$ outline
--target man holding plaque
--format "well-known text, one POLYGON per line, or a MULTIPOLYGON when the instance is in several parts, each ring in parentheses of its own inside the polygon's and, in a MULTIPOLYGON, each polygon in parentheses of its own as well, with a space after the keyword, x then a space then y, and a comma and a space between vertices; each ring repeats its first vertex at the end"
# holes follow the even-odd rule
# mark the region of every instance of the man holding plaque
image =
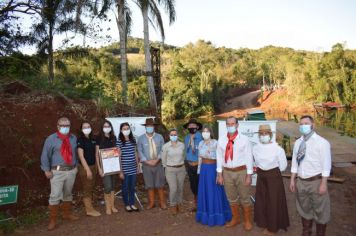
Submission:
POLYGON ((148 191, 148 196, 149 204, 146 209, 152 209, 155 205, 155 190, 157 188, 160 202, 160 209, 167 209, 164 193, 165 176, 164 171, 161 160, 161 151, 164 144, 164 140, 161 134, 155 133, 155 125, 157 125, 152 118, 147 118, 145 124, 141 124, 146 127, 146 133, 142 135, 138 138, 137 146, 140 160, 143 165, 143 172, 145 187, 148 191))
POLYGON ((49 200, 50 220, 48 227, 48 230, 53 230, 56 225, 60 201, 62 200, 62 204, 63 218, 70 220, 78 220, 79 218, 71 213, 71 203, 73 198, 72 194, 72 190, 78 170, 77 169, 77 158, 76 153, 77 143, 77 139, 74 135, 70 133, 70 122, 68 118, 62 117, 57 122, 57 132, 50 135, 45 141, 41 157, 41 168, 44 172, 46 177, 50 180, 50 185, 51 191, 49 200))

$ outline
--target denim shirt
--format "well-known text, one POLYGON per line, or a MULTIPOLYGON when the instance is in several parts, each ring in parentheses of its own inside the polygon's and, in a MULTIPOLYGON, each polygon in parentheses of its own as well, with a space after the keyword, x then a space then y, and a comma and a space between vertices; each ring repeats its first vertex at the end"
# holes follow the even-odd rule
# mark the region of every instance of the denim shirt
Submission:
POLYGON ((195 134, 194 141, 195 150, 194 154, 189 144, 190 140, 190 134, 186 135, 184 141, 186 152, 186 159, 187 161, 198 162, 199 152, 198 148, 199 144, 203 139, 201 134, 198 130, 195 134))
MULTIPOLYGON (((138 152, 141 163, 142 162, 149 160, 150 160, 149 143, 148 139, 145 133, 138 138, 137 147, 138 152)), ((157 133, 154 133, 153 140, 155 143, 157 151, 157 159, 161 159, 161 153, 164 142, 163 136, 157 133)))

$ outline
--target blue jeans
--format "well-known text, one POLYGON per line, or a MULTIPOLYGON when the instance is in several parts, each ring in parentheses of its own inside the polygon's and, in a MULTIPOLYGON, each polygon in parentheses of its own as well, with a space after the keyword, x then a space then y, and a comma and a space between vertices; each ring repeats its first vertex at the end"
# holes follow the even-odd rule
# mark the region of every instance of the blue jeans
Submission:
POLYGON ((124 178, 122 186, 123 199, 125 206, 127 206, 134 205, 135 201, 135 195, 136 177, 137 175, 135 174, 133 175, 124 175, 124 178))

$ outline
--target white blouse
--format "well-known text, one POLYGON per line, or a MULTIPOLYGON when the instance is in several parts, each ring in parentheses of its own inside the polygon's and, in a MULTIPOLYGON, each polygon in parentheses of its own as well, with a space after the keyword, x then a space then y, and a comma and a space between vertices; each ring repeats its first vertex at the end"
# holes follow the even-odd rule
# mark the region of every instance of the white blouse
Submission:
POLYGON ((252 151, 255 163, 255 165, 259 168, 263 170, 269 170, 274 168, 279 167, 280 171, 284 171, 286 169, 287 165, 287 161, 284 149, 279 146, 278 144, 273 142, 274 143, 264 144, 259 143, 254 146, 252 151))

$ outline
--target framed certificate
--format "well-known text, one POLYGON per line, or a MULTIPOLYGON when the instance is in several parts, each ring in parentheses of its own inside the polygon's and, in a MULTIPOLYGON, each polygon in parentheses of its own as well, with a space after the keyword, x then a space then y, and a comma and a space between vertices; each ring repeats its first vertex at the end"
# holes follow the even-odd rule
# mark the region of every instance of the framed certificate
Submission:
POLYGON ((100 164, 103 171, 104 176, 109 175, 115 174, 119 173, 121 169, 120 162, 120 151, 118 147, 112 147, 114 148, 101 149, 99 150, 100 164))

